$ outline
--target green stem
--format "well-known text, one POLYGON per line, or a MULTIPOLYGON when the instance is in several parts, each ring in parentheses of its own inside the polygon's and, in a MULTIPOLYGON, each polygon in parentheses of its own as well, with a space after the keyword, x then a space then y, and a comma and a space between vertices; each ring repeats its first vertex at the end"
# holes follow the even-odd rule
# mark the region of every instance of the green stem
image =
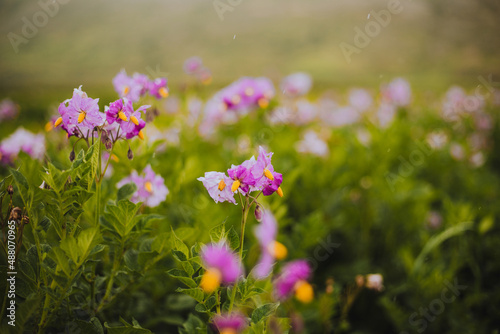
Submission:
MULTIPOLYGON (((248 215, 250 209, 249 196, 245 197, 245 204, 243 205, 242 212, 241 230, 241 234, 239 252, 239 258, 240 264, 242 261, 243 250, 244 240, 245 228, 248 215)), ((236 296, 237 287, 236 283, 233 287, 231 298, 230 300, 229 313, 231 313, 233 308, 236 296)))
POLYGON ((124 247, 123 243, 120 248, 120 252, 114 254, 114 259, 112 271, 111 270, 110 276, 106 289, 105 294, 99 305, 97 309, 97 313, 99 312, 108 301, 110 298, 112 287, 113 287, 114 277, 119 268, 120 264, 120 259, 122 256, 124 248, 124 247))
POLYGON ((95 223, 95 227, 99 226, 100 207, 101 197, 101 185, 102 181, 101 168, 101 146, 102 144, 99 137, 98 154, 98 168, 96 178, 96 204, 95 223))

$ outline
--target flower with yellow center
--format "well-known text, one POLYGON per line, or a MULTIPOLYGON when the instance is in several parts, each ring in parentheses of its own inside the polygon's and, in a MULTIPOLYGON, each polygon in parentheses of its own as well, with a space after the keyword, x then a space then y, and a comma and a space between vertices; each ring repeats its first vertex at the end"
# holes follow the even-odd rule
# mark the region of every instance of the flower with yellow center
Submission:
POLYGON ((222 329, 220 332, 220 334, 237 334, 236 330, 231 328, 226 328, 228 329, 222 329))
POLYGON ((200 287, 207 293, 211 293, 217 289, 220 285, 222 276, 221 275, 220 271, 214 268, 211 268, 206 271, 203 275, 201 280, 200 287))
POLYGON ((144 185, 147 191, 151 193, 152 191, 152 183, 149 181, 145 182, 145 185, 144 185))
POLYGON ((160 97, 165 98, 169 96, 168 90, 164 87, 161 87, 158 91, 158 93, 162 96, 160 97))
POLYGON ((123 111, 119 111, 121 112, 118 112, 118 116, 120 119, 124 121, 128 121, 128 120, 124 112, 123 111))
POLYGON ((308 282, 301 280, 296 283, 295 290, 295 297, 300 301, 303 303, 309 303, 313 300, 314 296, 314 292, 312 287, 308 282))
POLYGON ((263 109, 268 107, 269 105, 269 100, 265 98, 260 98, 258 101, 258 103, 259 107, 263 109))
POLYGON ((231 187, 231 191, 234 192, 239 189, 239 188, 241 184, 242 183, 238 180, 235 180, 232 185, 231 187))

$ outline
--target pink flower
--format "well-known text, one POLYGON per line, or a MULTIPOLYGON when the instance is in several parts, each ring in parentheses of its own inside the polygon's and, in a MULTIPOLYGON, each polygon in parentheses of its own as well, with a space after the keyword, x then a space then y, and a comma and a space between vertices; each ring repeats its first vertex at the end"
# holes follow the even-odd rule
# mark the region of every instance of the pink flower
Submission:
POLYGON ((255 227, 254 232, 261 249, 261 257, 252 272, 256 278, 265 278, 270 274, 274 265, 276 259, 282 259, 286 257, 287 253, 286 247, 282 244, 276 241, 276 238, 278 230, 278 225, 273 215, 266 209, 262 214, 261 223, 255 227))
POLYGON ((15 132, 1 142, 0 143, 0 162, 3 164, 12 164, 22 150, 23 151, 35 159, 42 160, 45 154, 45 138, 43 134, 34 134, 21 127, 19 127, 15 132))
POLYGON ((139 101, 140 97, 144 95, 145 91, 145 85, 148 83, 144 81, 144 77, 135 75, 135 79, 130 77, 126 74, 125 70, 121 70, 113 79, 113 83, 115 90, 121 98, 126 98, 134 102, 139 101))
POLYGON ((142 175, 138 175, 136 171, 132 171, 131 175, 118 182, 117 187, 119 188, 128 183, 134 183, 137 187, 137 191, 131 196, 131 201, 135 203, 143 202, 147 207, 155 207, 164 201, 169 192, 168 188, 165 186, 163 177, 154 173, 154 172, 149 164, 143 171, 142 175))
POLYGON ((356 109, 360 112, 362 112, 366 111, 371 107, 373 103, 373 99, 371 95, 367 90, 363 89, 352 89, 349 93, 349 97, 348 97, 350 105, 356 109))
POLYGON ((278 277, 274 282, 274 294, 278 300, 284 300, 290 297, 294 292, 298 300, 306 303, 311 301, 313 297, 313 291, 311 286, 306 280, 311 276, 311 269, 306 260, 295 260, 284 266, 278 277))
POLYGON ((165 78, 158 78, 153 81, 149 83, 149 93, 154 96, 158 99, 166 98, 169 94, 167 86, 167 79, 165 78))
POLYGON ((250 191, 250 187, 256 185, 256 180, 252 174, 252 168, 256 161, 252 156, 253 159, 247 160, 240 165, 233 165, 227 172, 231 180, 231 191, 233 192, 240 191, 244 196, 250 191))
POLYGON ((317 133, 312 130, 308 130, 304 135, 302 140, 296 144, 296 148, 299 153, 309 153, 320 157, 324 157, 328 156, 329 152, 329 148, 326 142, 319 137, 317 133))
POLYGON ((218 242, 220 243, 207 245, 203 246, 200 254, 203 265, 205 267, 206 271, 202 277, 200 285, 202 289, 208 293, 215 291, 221 284, 231 284, 236 282, 241 275, 243 275, 243 269, 241 264, 237 255, 232 252, 224 242, 218 242))
POLYGON ((312 79, 310 75, 306 73, 302 72, 298 72, 290 75, 284 78, 281 83, 280 87, 282 92, 286 95, 292 97, 296 97, 301 96, 307 94, 310 90, 312 86, 312 79))
POLYGON ((390 103, 394 104, 395 106, 402 107, 407 106, 411 102, 412 94, 410 84, 405 79, 401 78, 397 78, 393 80, 388 84, 382 87, 382 95, 383 99, 390 103))
POLYGON ((0 121, 8 120, 9 119, 13 119, 18 115, 19 111, 19 106, 9 99, 5 99, 0 102, 0 121))
POLYGON ((186 59, 184 63, 183 68, 185 73, 191 75, 195 75, 203 68, 202 59, 198 57, 191 57, 187 59, 186 59))
POLYGON ((234 313, 220 315, 216 315, 213 320, 213 323, 218 330, 221 334, 225 333, 230 334, 237 334, 242 332, 248 325, 248 321, 246 317, 239 313, 233 312, 234 313))
POLYGON ((231 186, 233 181, 223 173, 217 172, 207 172, 204 177, 201 177, 196 180, 201 181, 209 193, 209 194, 216 203, 226 201, 232 203, 236 205, 236 202, 234 198, 234 194, 231 190, 231 186))

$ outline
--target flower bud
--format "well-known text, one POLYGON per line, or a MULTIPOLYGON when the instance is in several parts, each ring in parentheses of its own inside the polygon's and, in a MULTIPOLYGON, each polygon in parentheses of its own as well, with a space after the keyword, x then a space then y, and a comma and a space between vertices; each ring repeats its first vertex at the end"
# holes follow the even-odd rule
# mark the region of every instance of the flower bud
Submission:
POLYGON ((105 143, 104 143, 107 150, 111 150, 113 145, 113 143, 111 139, 110 138, 106 138, 106 139, 105 143))
POLYGON ((75 159, 75 153, 73 149, 70 153, 69 158, 69 159, 72 163, 75 159))
POLYGON ((260 205, 257 204, 254 212, 255 217, 258 222, 261 222, 263 213, 261 208, 260 205))
POLYGON ((130 147, 127 153, 127 156, 129 160, 132 160, 134 156, 132 151, 130 147))
POLYGON ((9 221, 10 220, 16 220, 16 221, 20 219, 22 215, 22 210, 18 207, 14 207, 10 213, 9 221))
POLYGON ((13 195, 14 190, 12 185, 10 185, 7 187, 7 191, 9 195, 13 195))

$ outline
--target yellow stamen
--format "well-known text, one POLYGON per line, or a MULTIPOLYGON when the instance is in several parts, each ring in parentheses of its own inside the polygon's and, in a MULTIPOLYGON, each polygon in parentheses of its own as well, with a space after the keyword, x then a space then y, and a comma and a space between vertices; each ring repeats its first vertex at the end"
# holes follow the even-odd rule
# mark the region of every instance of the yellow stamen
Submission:
POLYGON ((273 243, 269 245, 268 249, 271 254, 274 255, 275 258, 279 260, 284 260, 282 259, 286 258, 288 252, 286 247, 281 243, 277 241, 274 241, 273 243))
POLYGON ((207 293, 211 293, 217 289, 220 285, 221 279, 221 273, 216 269, 208 269, 203 275, 201 280, 200 287, 207 293))
POLYGON ((231 100, 232 104, 237 105, 239 102, 240 104, 241 98, 239 95, 234 95, 236 96, 233 96, 231 100))
POLYGON ((300 301, 303 303, 309 303, 313 300, 314 294, 313 288, 312 287, 308 282, 304 281, 298 281, 295 287, 295 297, 300 301))
POLYGON ((82 121, 84 120, 86 116, 86 112, 85 111, 81 111, 79 114, 78 119, 78 123, 84 122, 82 121))
POLYGON ((130 88, 129 86, 125 86, 123 90, 123 94, 121 95, 127 95, 129 93, 130 89, 130 88))
POLYGON ((55 127, 59 126, 62 122, 62 117, 60 117, 57 119, 56 120, 54 124, 55 127))
POLYGON ((147 181, 144 186, 145 186, 146 190, 151 193, 152 191, 152 185, 150 181, 147 181))
POLYGON ((205 85, 209 85, 212 81, 212 77, 210 76, 206 76, 208 77, 205 77, 201 79, 201 83, 205 85))
POLYGON ((119 162, 119 158, 114 154, 111 154, 110 158, 114 161, 117 162, 119 162))
POLYGON ((274 179, 274 177, 272 173, 266 168, 265 170, 264 168, 264 174, 269 180, 273 181, 274 179))
POLYGON ((279 187, 276 191, 277 194, 281 197, 283 197, 283 191, 281 187, 279 187))
POLYGON ((52 123, 53 122, 47 122, 45 126, 45 128, 44 126, 46 132, 50 132, 54 127, 52 123))
POLYGON ((221 180, 218 185, 218 190, 221 191, 225 189, 226 185, 224 181, 225 180, 221 180))
POLYGON ((142 130, 140 130, 138 134, 138 136, 142 141, 144 138, 144 134, 142 130))
POLYGON ((169 97, 168 96, 169 94, 167 89, 165 87, 161 87, 158 92, 159 92, 159 93, 162 97, 163 98, 169 97))
POLYGON ((220 334, 237 334, 237 331, 236 330, 231 328, 226 328, 228 329, 222 329, 220 330, 220 334))
POLYGON ((268 107, 269 105, 269 101, 265 98, 261 98, 258 100, 258 104, 262 109, 263 107, 263 109, 268 107))
POLYGON ((254 93, 254 89, 250 87, 249 87, 245 89, 245 95, 250 96, 252 96, 254 93))
POLYGON ((118 116, 121 120, 125 121, 129 121, 128 120, 124 112, 123 111, 119 111, 121 112, 118 112, 118 116))
POLYGON ((130 116, 130 120, 136 125, 139 125, 139 123, 138 119, 134 116, 130 116))
POLYGON ((235 180, 237 181, 234 181, 231 187, 231 191, 234 192, 240 187, 241 183, 239 180, 235 180))

